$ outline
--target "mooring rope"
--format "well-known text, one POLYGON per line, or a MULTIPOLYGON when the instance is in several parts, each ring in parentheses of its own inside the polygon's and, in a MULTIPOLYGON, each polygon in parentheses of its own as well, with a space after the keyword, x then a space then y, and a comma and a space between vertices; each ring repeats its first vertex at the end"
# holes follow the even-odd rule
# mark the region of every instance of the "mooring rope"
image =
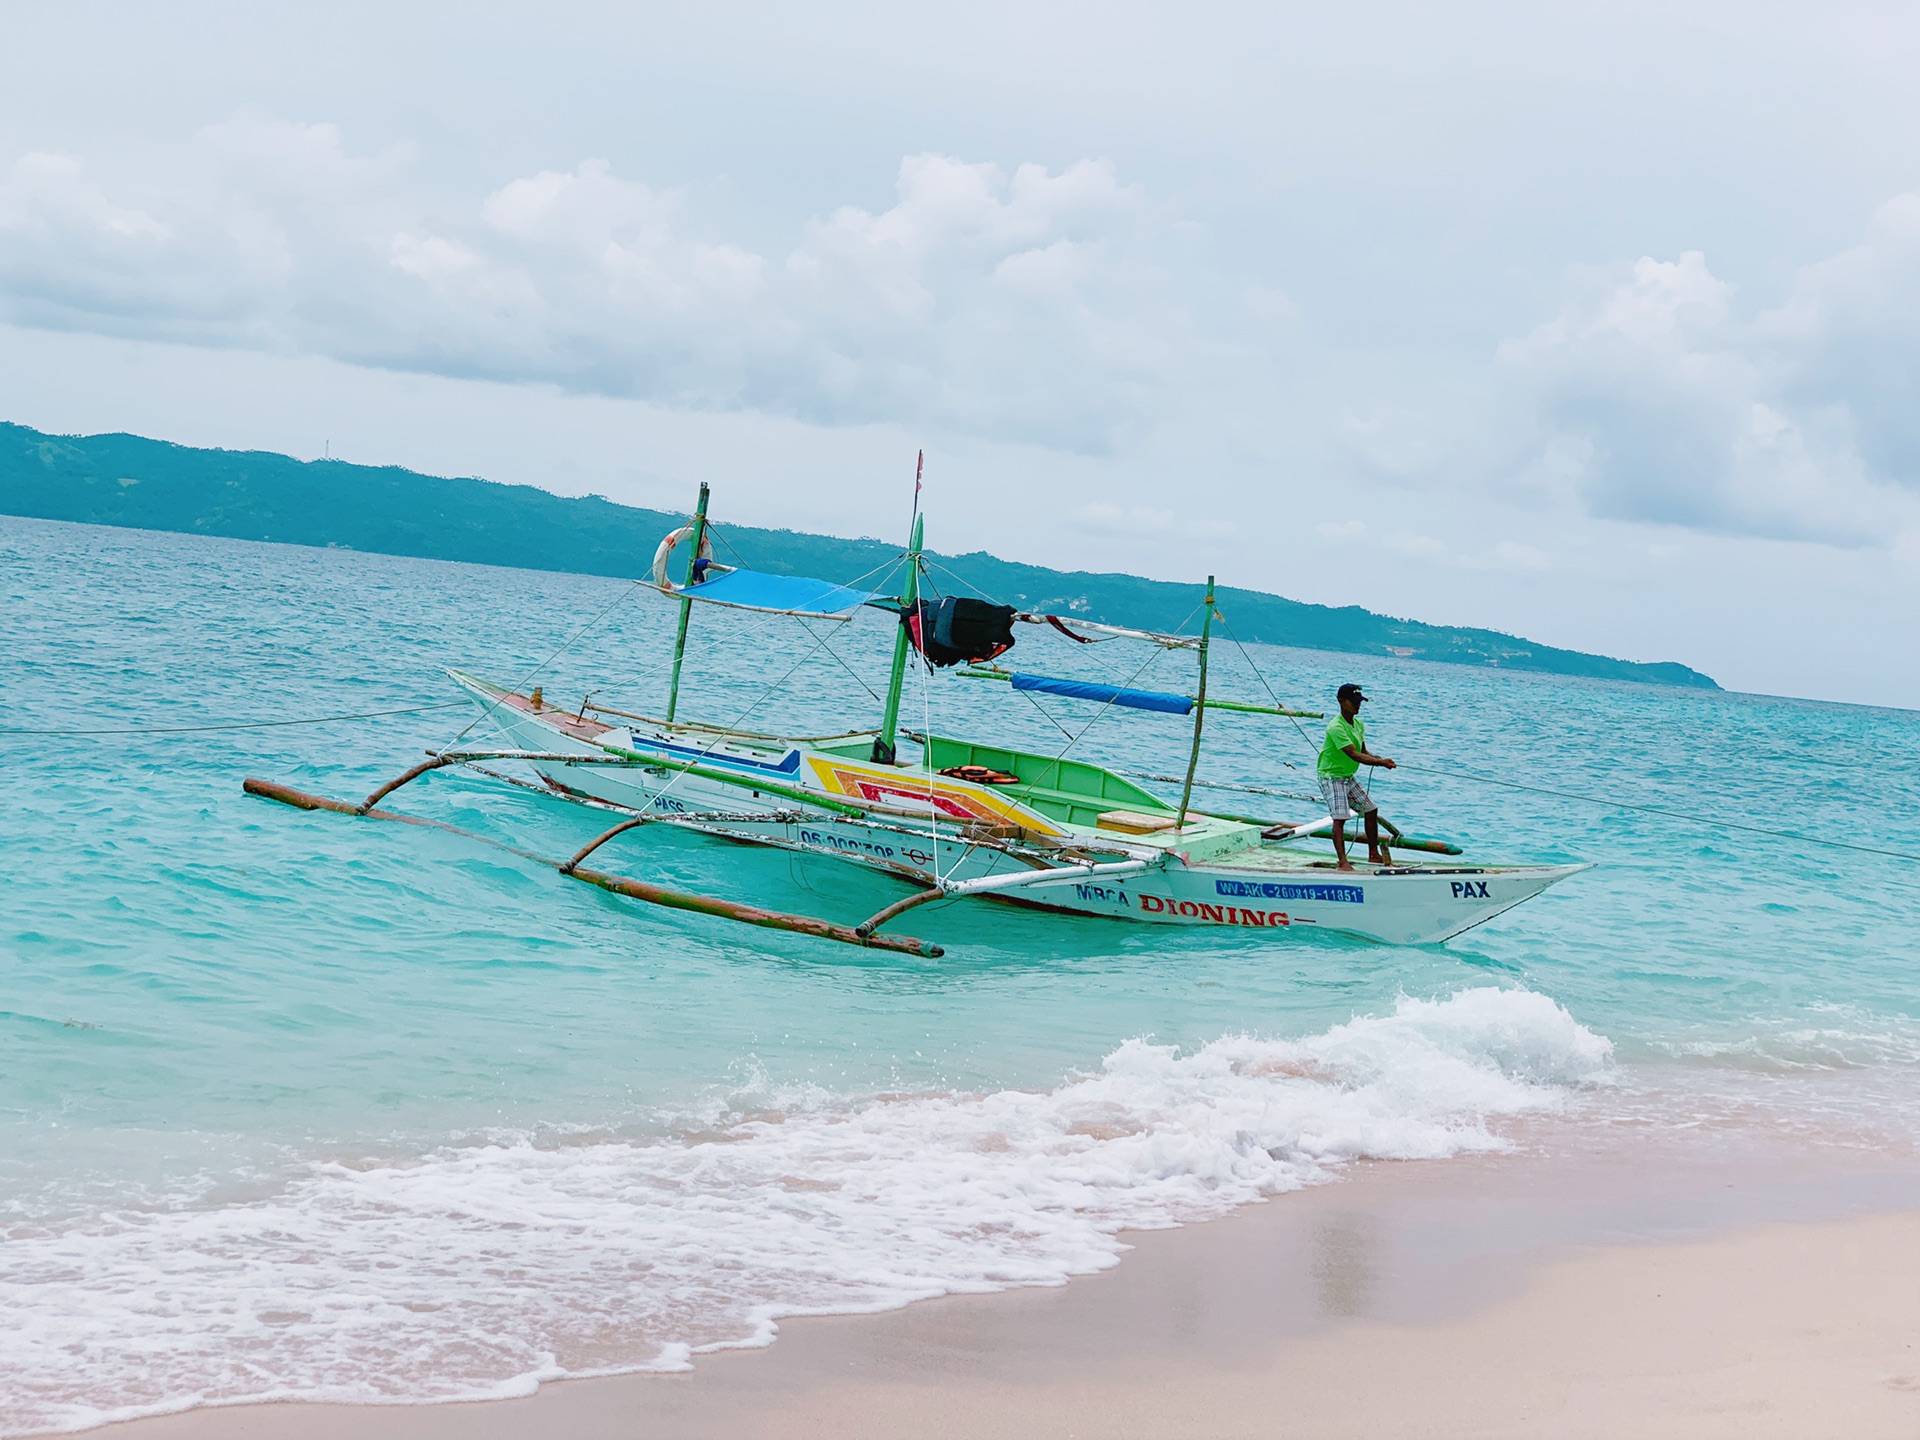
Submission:
POLYGON ((465 707, 469 701, 451 701, 370 712, 277 720, 229 722, 187 726, 146 726, 123 728, 0 728, 0 735, 65 736, 96 736, 200 733, 308 726, 426 712, 465 707))
POLYGON ((1477 774, 1402 764, 1401 769, 1420 774, 1427 774, 1575 801, 1602 808, 1626 810, 1686 821, 1711 828, 1725 829, 1911 861, 1920 863, 1920 854, 1864 845, 1792 831, 1736 822, 1643 804, 1603 799, 1577 793, 1520 783, 1477 774))
MULTIPOLYGON (((1323 797, 1318 795, 1306 795, 1259 786, 1206 780, 1195 778, 1192 783, 1197 788, 1230 791, 1316 804, 1323 804, 1323 797)), ((1184 777, 1123 770, 1114 772, 1129 778, 1175 785, 1186 783, 1184 777)), ((1283 762, 1289 768, 1297 768, 1290 762, 1283 762)))
MULTIPOLYGON (((1597 807, 1637 812, 1686 821, 1709 828, 1723 829, 1920 863, 1920 854, 1738 822, 1728 821, 1658 806, 1610 800, 1552 788, 1526 784, 1473 773, 1402 764, 1398 769, 1579 802, 1597 807)), ((1215 611, 1230 639, 1278 709, 1284 708, 1264 675, 1219 609, 1215 611)), ((1276 791, 1264 792, 1258 787, 1214 784, 1208 788, 1245 790, 1251 793, 1270 793, 1279 798, 1305 799, 1318 797, 1288 796, 1276 791)), ((1288 717, 1302 738, 1310 747, 1314 743, 1297 719, 1288 717)), ((1172 777, 1137 776, 1161 781, 1172 777)))

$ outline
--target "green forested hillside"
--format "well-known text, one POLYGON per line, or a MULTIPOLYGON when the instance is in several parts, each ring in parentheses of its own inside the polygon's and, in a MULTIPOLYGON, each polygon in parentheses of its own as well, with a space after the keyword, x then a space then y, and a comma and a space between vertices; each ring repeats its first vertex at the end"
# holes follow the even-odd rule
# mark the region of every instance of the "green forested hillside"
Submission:
MULTIPOLYGON (((535 488, 330 461, 304 462, 273 453, 196 449, 128 435, 54 436, 0 422, 0 514, 600 575, 639 576, 676 516, 593 498, 564 499, 535 488)), ((1359 654, 1408 654, 1428 660, 1717 689, 1711 678, 1677 662, 1637 663, 1549 647, 1495 631, 1430 625, 1350 607, 1321 607, 1255 591, 1222 588, 1221 601, 1241 639, 1359 654)), ((933 558, 973 589, 1027 608, 1075 614, 1093 620, 1173 630, 1196 609, 1197 587, 1122 575, 1056 571, 977 553, 933 558)), ((898 553, 897 544, 725 525, 724 534, 741 558, 756 568, 848 581, 898 553)))

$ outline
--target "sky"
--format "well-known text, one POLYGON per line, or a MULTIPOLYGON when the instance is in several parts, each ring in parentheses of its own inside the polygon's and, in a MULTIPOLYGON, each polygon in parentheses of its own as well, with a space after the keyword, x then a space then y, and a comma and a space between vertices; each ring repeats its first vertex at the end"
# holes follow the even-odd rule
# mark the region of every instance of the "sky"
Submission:
POLYGON ((66 434, 124 430, 181 442, 394 464, 683 510, 705 479, 721 520, 903 539, 916 452, 926 450, 929 544, 1057 566, 1231 584, 1642 660, 1682 660, 1735 689, 1920 708, 1920 85, 1920 6, 1863 4, 1293 4, 647 5, 0 3, 0 49, 14 58, 0 96, 0 418, 66 434))

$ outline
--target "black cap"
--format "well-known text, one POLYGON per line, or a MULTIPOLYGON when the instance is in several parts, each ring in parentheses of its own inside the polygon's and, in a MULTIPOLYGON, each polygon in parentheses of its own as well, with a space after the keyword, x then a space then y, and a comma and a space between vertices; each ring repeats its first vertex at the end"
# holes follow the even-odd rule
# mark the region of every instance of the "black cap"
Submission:
POLYGON ((1359 701, 1367 700, 1359 685, 1352 683, 1347 683, 1340 686, 1337 692, 1337 699, 1342 700, 1353 699, 1359 701))

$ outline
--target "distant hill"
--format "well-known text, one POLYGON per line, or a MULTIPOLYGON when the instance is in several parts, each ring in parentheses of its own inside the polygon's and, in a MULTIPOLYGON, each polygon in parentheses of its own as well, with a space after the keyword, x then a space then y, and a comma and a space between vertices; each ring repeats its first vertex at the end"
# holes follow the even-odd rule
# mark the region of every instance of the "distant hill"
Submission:
MULTIPOLYGON (((55 436, 0 421, 0 514, 597 575, 637 577, 645 570, 659 540, 681 517, 598 498, 562 498, 533 487, 427 476, 399 468, 299 460, 267 452, 196 449, 129 435, 55 436)), ((1223 588, 1219 595, 1239 638, 1314 649, 1703 688, 1719 688, 1711 678, 1677 662, 1637 663, 1545 646, 1499 632, 1431 625, 1350 607, 1315 606, 1256 591, 1223 588)), ((1057 571, 977 553, 931 557, 973 589, 1025 608, 1164 630, 1178 629, 1195 609, 1196 587, 1125 575, 1057 571)), ((896 544, 727 525, 725 538, 753 568, 849 581, 899 553, 896 544)))

